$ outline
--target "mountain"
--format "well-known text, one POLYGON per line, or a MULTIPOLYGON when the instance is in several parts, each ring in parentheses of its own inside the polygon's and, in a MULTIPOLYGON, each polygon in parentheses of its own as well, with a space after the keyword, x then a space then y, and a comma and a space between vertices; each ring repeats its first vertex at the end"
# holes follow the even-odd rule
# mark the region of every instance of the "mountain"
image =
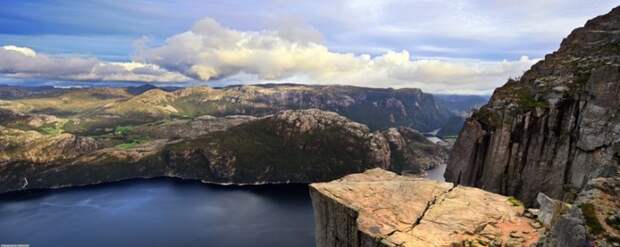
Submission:
POLYGON ((92 184, 135 178, 145 178, 166 176, 201 180, 207 182, 244 184, 267 183, 304 183, 329 180, 351 173, 377 167, 400 172, 417 172, 438 165, 438 160, 447 159, 447 151, 444 147, 433 144, 416 131, 405 127, 389 130, 389 134, 371 130, 366 126, 334 113, 315 109, 287 110, 263 117, 241 116, 214 117, 206 116, 190 119, 165 120, 134 126, 118 126, 109 134, 87 136, 64 132, 61 118, 40 114, 28 114, 0 111, 6 121, 0 125, 0 192, 40 188, 51 188, 92 184))
POLYGON ((4 85, 0 84, 0 99, 19 99, 28 97, 45 96, 52 96, 55 94, 57 95, 66 90, 56 88, 49 86, 27 87, 4 85))
POLYGON ((66 89, 48 96, 26 94, 19 98, 8 98, 0 103, 0 107, 23 113, 42 113, 65 117, 69 120, 66 128, 68 132, 84 134, 101 134, 118 125, 132 125, 173 118, 189 118, 205 115, 210 115, 220 117, 230 115, 242 115, 265 116, 282 110, 315 108, 334 112, 366 125, 374 130, 386 129, 390 127, 409 127, 425 132, 440 128, 447 123, 453 113, 437 105, 432 95, 424 93, 418 89, 381 89, 346 86, 315 86, 291 84, 268 84, 258 85, 231 86, 222 88, 196 87, 170 90, 164 90, 147 85, 139 87, 119 88, 66 89))
POLYGON ((174 87, 168 86, 164 87, 160 86, 156 86, 151 84, 142 84, 144 85, 136 86, 131 86, 126 88, 127 92, 133 95, 138 95, 150 90, 157 89, 159 89, 165 91, 170 92, 182 89, 182 87, 174 87))
POLYGON ((578 28, 562 41, 560 48, 536 64, 519 79, 509 81, 494 92, 489 102, 467 120, 450 156, 445 176, 447 180, 460 184, 474 186, 487 190, 517 197, 530 207, 541 201, 540 192, 557 199, 574 204, 570 212, 565 212, 553 227, 549 241, 556 243, 571 243, 563 246, 584 246, 586 239, 595 242, 597 246, 611 246, 620 244, 620 229, 617 218, 620 206, 620 165, 620 8, 615 8, 611 12, 588 21, 584 27, 578 28))

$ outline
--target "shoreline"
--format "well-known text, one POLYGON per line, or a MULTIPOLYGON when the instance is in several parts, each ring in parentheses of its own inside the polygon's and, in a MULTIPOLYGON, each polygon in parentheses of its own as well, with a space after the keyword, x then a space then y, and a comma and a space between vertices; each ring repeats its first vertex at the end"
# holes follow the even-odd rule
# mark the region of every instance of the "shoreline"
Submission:
MULTIPOLYGON (((128 183, 169 180, 173 182, 192 183, 198 183, 211 186, 217 186, 223 188, 254 188, 270 186, 279 186, 286 185, 301 186, 305 185, 306 186, 315 182, 298 182, 284 181, 280 182, 276 181, 266 182, 244 183, 222 182, 213 182, 205 180, 179 177, 175 176, 157 176, 155 177, 141 177, 122 179, 111 181, 101 181, 80 185, 68 185, 54 186, 46 188, 30 188, 19 190, 0 192, 0 197, 9 196, 7 197, 17 196, 24 194, 43 192, 52 192, 73 189, 88 189, 89 187, 106 186, 113 186, 120 185, 124 183, 128 183)), ((442 164, 425 171, 421 174, 417 175, 417 177, 433 180, 444 181, 444 180, 430 176, 436 173, 431 171, 438 170, 445 172, 446 164, 442 164)))

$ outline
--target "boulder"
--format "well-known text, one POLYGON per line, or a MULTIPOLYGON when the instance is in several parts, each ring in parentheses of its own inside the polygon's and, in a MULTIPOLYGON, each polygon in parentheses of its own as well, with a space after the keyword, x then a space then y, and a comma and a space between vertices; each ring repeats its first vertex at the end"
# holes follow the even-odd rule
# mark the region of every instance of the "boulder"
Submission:
POLYGON ((550 228, 557 221, 559 217, 570 209, 570 205, 558 200, 553 199, 549 197, 543 193, 539 193, 537 197, 537 201, 540 206, 540 210, 538 211, 537 218, 545 227, 550 228))

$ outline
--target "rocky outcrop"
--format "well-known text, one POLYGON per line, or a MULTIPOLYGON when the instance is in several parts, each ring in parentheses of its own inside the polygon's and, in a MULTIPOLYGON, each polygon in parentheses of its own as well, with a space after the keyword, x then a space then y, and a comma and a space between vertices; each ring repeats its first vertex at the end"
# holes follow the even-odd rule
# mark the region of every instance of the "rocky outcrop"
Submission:
POLYGON ((336 178, 352 172, 356 172, 375 167, 390 168, 390 150, 385 139, 381 133, 373 133, 364 125, 352 121, 335 113, 312 109, 295 111, 283 111, 271 116, 230 128, 225 131, 212 133, 193 139, 172 144, 165 151, 171 163, 186 163, 190 161, 200 164, 208 164, 208 168, 213 175, 214 181, 239 183, 272 182, 282 181, 301 182, 323 181, 336 178))
POLYGON ((402 176, 380 169, 372 169, 363 173, 349 175, 341 179, 326 183, 310 184, 310 193, 315 212, 316 234, 316 246, 495 246, 531 246, 537 242, 539 234, 533 226, 533 220, 522 216, 524 208, 511 202, 507 197, 491 193, 475 188, 458 186, 448 183, 402 176))
POLYGON ((615 119, 620 106, 617 96, 620 92, 619 53, 613 49, 619 45, 618 41, 620 26, 620 10, 616 9, 609 14, 589 21, 584 28, 577 29, 563 41, 560 49, 532 67, 519 81, 512 80, 495 92, 490 102, 468 120, 455 147, 446 175, 447 180, 468 185, 474 185, 488 190, 517 196, 531 205, 535 200, 537 193, 541 191, 554 198, 573 200, 578 192, 592 177, 617 175, 616 152, 614 146, 618 139, 619 120, 615 119))
MULTIPOLYGON (((495 91, 489 103, 468 119, 452 151, 445 176, 447 180, 460 184, 474 186, 494 192, 517 197, 527 205, 535 206, 537 193, 542 192, 550 197, 568 202, 580 201, 591 182, 600 179, 615 179, 619 176, 620 138, 620 41, 620 8, 615 8, 611 12, 588 21, 584 27, 575 29, 562 43, 560 49, 536 64, 519 79, 511 80, 495 91)), ((567 220, 558 220, 559 227, 567 227, 569 222, 576 222, 580 213, 588 218, 582 208, 577 207, 571 211, 580 211, 566 216, 567 220)), ((587 232, 590 239, 604 239, 603 235, 614 235, 609 232, 595 231, 590 227, 587 232)), ((594 206, 596 214, 607 214, 609 210, 594 206)), ((620 198, 611 196, 610 200, 620 201, 620 198)), ((602 228, 606 229, 607 224, 601 220, 602 228)))
POLYGON ((391 152, 391 161, 390 170, 397 171, 403 173, 418 174, 425 171, 446 163, 448 156, 448 149, 444 146, 436 144, 430 141, 422 134, 416 130, 404 126, 399 128, 391 128, 382 132, 389 144, 391 152))
POLYGON ((113 135, 88 137, 42 129, 24 130, 0 126, 0 192, 25 189, 59 187, 107 182, 133 178, 166 176, 200 180, 207 182, 247 184, 327 181, 351 173, 377 167, 402 172, 404 167, 417 167, 430 164, 435 161, 433 150, 443 150, 437 145, 431 143, 411 129, 390 130, 390 138, 397 136, 404 146, 392 151, 390 142, 383 133, 371 131, 367 126, 352 121, 335 113, 312 109, 284 111, 266 117, 236 116, 218 117, 204 116, 186 120, 171 120, 130 127, 116 128, 113 135), (407 158, 393 164, 393 155, 407 158))
POLYGON ((593 178, 580 193, 571 208, 565 213, 559 216, 555 222, 551 225, 551 229, 542 242, 542 246, 565 246, 569 247, 596 246, 620 246, 620 225, 617 220, 617 216, 620 211, 620 178, 616 177, 606 178, 593 178))
POLYGON ((555 224, 560 216, 565 213, 570 209, 570 205, 565 203, 561 201, 550 198, 543 193, 539 193, 537 197, 537 201, 540 206, 537 217, 538 219, 545 227, 550 228, 555 224))
POLYGON ((39 163, 60 160, 72 159, 86 153, 94 151, 98 148, 98 144, 95 139, 88 137, 82 137, 69 134, 48 135, 42 134, 36 131, 24 131, 16 129, 6 128, 0 125, 0 164, 17 160, 22 161, 39 163))

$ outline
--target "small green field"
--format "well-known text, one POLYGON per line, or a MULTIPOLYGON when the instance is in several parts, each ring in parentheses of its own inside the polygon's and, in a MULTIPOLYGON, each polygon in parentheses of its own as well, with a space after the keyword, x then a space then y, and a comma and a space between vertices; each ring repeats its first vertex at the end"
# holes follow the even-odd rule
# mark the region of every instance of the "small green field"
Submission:
POLYGON ((38 129, 39 132, 43 134, 50 135, 54 135, 61 134, 64 132, 63 123, 56 122, 54 123, 49 123, 44 125, 39 128, 38 129))
POLYGON ((148 140, 144 139, 132 139, 123 143, 116 145, 117 148, 124 149, 132 149, 136 147, 138 145, 148 142, 148 140))

